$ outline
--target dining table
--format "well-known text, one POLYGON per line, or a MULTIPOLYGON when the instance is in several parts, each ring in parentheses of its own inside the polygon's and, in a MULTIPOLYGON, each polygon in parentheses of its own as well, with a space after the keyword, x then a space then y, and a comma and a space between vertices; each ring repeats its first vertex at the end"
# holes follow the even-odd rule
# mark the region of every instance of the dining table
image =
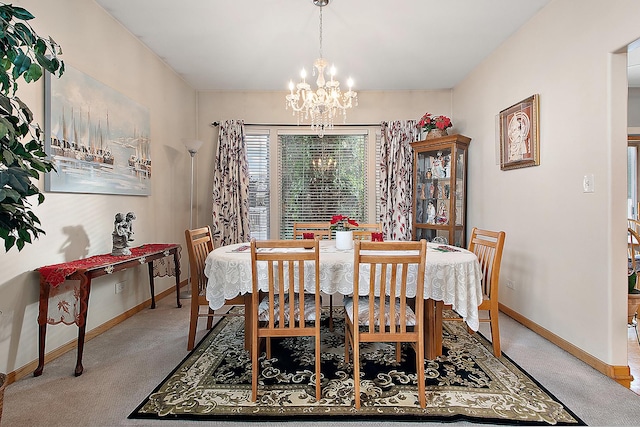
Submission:
MULTIPOLYGON (((478 307, 483 299, 481 284, 482 272, 477 256, 464 248, 428 242, 426 257, 423 300, 425 305, 425 358, 434 359, 442 354, 442 312, 445 305, 449 305, 466 323, 471 330, 477 331, 479 326, 478 307)), ((218 310, 229 300, 240 295, 249 296, 252 291, 252 283, 251 252, 249 243, 238 243, 219 247, 210 252, 206 259, 204 272, 207 278, 206 297, 212 310, 218 310)), ((351 295, 353 291, 354 249, 337 249, 334 240, 320 240, 319 266, 321 292, 330 295, 351 295)), ((305 273, 305 291, 314 292, 315 277, 308 277, 305 273)), ((408 296, 416 296, 416 280, 408 281, 408 296)), ((250 314, 249 306, 251 298, 245 298, 245 315, 250 314)), ((315 274, 311 268, 310 276, 315 274)), ((249 340, 245 340, 246 347, 249 340)))

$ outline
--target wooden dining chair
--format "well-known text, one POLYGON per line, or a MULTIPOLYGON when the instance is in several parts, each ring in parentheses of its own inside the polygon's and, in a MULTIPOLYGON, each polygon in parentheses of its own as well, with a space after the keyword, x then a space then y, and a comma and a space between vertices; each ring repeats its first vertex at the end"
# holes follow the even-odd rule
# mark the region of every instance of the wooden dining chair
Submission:
POLYGON ((640 221, 637 220, 632 218, 628 218, 628 228, 633 230, 636 234, 640 235, 640 221))
MULTIPOLYGON (((313 232, 315 237, 327 240, 332 240, 331 222, 325 222, 315 223, 313 222, 296 222, 293 226, 293 239, 303 238, 305 233, 313 232)), ((332 332, 334 330, 333 321, 333 295, 329 295, 329 327, 332 332)))
POLYGON ((628 325, 634 328, 639 345, 640 343, 640 336, 638 332, 636 320, 636 315, 638 308, 640 305, 640 291, 637 287, 638 281, 638 275, 640 272, 640 235, 632 228, 628 228, 628 306, 628 325))
POLYGON ((358 227, 348 225, 346 229, 353 229, 353 240, 371 240, 371 233, 377 232, 382 233, 382 223, 359 223, 358 227))
POLYGON ((345 361, 349 362, 349 349, 353 352, 355 408, 360 409, 360 356, 359 347, 361 342, 396 342, 396 360, 401 361, 400 343, 405 342, 411 343, 416 353, 416 366, 419 403, 423 409, 426 405, 424 361, 424 307, 421 296, 423 295, 426 257, 426 240, 395 242, 378 242, 354 241, 354 297, 345 298, 345 361), (417 266, 416 276, 417 280, 416 293, 419 303, 413 298, 407 297, 407 279, 415 276, 407 274, 411 264, 417 266), (360 284, 365 264, 368 268, 368 283, 360 284), (365 293, 361 286, 366 290, 366 296, 355 297, 365 293), (386 288, 384 295, 380 288, 386 288))
POLYGON ((320 348, 320 328, 321 306, 319 259, 319 240, 313 240, 313 251, 303 250, 309 242, 304 240, 282 240, 260 241, 251 239, 252 297, 251 309, 252 327, 251 355, 252 359, 252 401, 256 401, 258 380, 260 369, 259 359, 261 338, 266 340, 266 356, 268 360, 271 356, 271 338, 311 336, 315 341, 315 379, 316 401, 321 399, 320 348), (314 274, 314 294, 305 293, 305 274, 314 274), (260 268, 259 263, 266 263, 265 268, 260 268))
MULTIPOLYGON (((206 295, 207 278, 204 273, 206 257, 213 249, 213 242, 210 227, 206 226, 201 228, 185 230, 185 235, 189 260, 190 271, 191 307, 187 350, 190 351, 194 348, 198 318, 203 317, 207 317, 207 329, 211 329, 213 324, 213 317, 217 315, 226 316, 236 316, 244 314, 227 313, 229 314, 217 314, 209 306, 206 295), (208 308, 207 312, 201 312, 201 306, 205 306, 208 308)), ((245 304, 244 296, 239 296, 231 300, 227 300, 226 305, 234 305, 245 304)))
MULTIPOLYGON (((498 317, 499 319, 498 300, 499 279, 502 256, 506 234, 504 231, 497 231, 484 230, 474 227, 471 233, 471 237, 468 250, 476 254, 480 263, 482 274, 482 283, 483 301, 478 307, 478 311, 488 311, 488 317, 479 319, 480 322, 490 322, 491 338, 495 357, 500 357, 501 353, 498 317)), ((442 319, 445 321, 460 321, 464 319, 458 317, 448 317, 442 319)), ((452 306, 444 306, 449 308, 452 306)))
POLYGON ((319 236, 320 238, 325 239, 331 240, 331 234, 330 223, 328 222, 314 223, 316 222, 295 222, 293 225, 293 239, 303 238, 303 233, 313 232, 315 236, 319 236))

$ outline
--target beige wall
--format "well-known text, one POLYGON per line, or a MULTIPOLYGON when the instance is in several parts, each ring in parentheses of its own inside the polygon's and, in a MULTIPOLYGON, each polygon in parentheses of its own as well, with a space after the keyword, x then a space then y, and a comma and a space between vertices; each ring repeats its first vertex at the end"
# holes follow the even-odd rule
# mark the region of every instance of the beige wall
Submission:
MULTIPOLYGON (((623 288, 626 204, 626 161, 627 91, 625 77, 626 56, 611 54, 640 37, 635 20, 640 14, 640 3, 628 0, 608 1, 606 15, 599 0, 554 0, 452 91, 427 92, 360 93, 360 106, 348 114, 348 123, 376 123, 382 120, 417 119, 426 111, 451 115, 457 131, 473 138, 469 152, 469 225, 506 230, 507 234, 501 286, 501 302, 607 364, 626 365, 626 292, 623 288), (495 118, 499 111, 535 93, 540 94, 541 166, 501 172, 495 156, 495 118), (582 176, 594 173, 596 193, 582 193, 582 176), (505 280, 514 280, 515 290, 504 287, 505 280)), ((183 241, 182 233, 188 222, 189 157, 179 139, 195 135, 206 142, 197 156, 197 225, 211 224, 211 171, 217 133, 208 123, 232 118, 254 123, 296 123, 290 111, 284 110, 284 91, 275 93, 205 92, 197 94, 94 3, 81 0, 17 1, 36 15, 34 26, 39 33, 52 35, 62 46, 67 63, 150 108, 154 169, 152 197, 47 194, 47 200, 37 211, 48 234, 19 253, 14 250, 0 257, 0 271, 4 272, 0 290, 0 371, 12 371, 36 359, 38 278, 32 270, 42 265, 65 261, 59 247, 68 239, 64 227, 74 227, 89 238, 89 254, 109 252, 114 212, 132 210, 137 213, 136 242, 183 241)), ((88 329, 94 328, 148 298, 144 271, 97 279, 92 288, 88 329), (114 295, 115 281, 138 282, 123 294, 114 295)), ((20 95, 32 106, 37 120, 43 121, 42 82, 21 89, 20 95)), ((76 338, 76 327, 49 327, 48 351, 76 338)), ((158 291, 171 287, 171 279, 160 279, 158 291)))
POLYGON ((626 286, 625 261, 627 88, 626 83, 626 54, 612 54, 640 36, 636 21, 640 13, 640 3, 631 1, 608 1, 605 14, 598 0, 554 0, 497 50, 454 89, 454 116, 463 126, 461 131, 473 137, 469 161, 469 225, 506 230, 507 235, 501 275, 500 302, 607 364, 627 365, 626 286), (540 166, 501 172, 495 156, 495 117, 501 110, 535 93, 540 94, 540 166), (595 175, 595 193, 585 194, 582 188, 583 176, 589 172, 595 175), (515 290, 505 287, 506 280, 514 280, 515 290))
MULTIPOLYGON (((39 266, 67 261, 66 256, 81 255, 85 242, 89 255, 111 252, 114 214, 118 212, 134 211, 137 215, 135 223, 135 244, 158 242, 183 243, 188 217, 189 156, 179 138, 195 136, 196 94, 184 81, 91 0, 26 0, 13 2, 36 15, 31 24, 40 35, 51 35, 63 48, 61 60, 147 107, 150 111, 153 168, 152 193, 150 197, 46 193, 46 201, 35 209, 47 234, 19 252, 14 248, 8 253, 0 255, 0 372, 11 372, 37 359, 38 274, 32 271, 39 266)), ((95 279, 92 285, 87 330, 91 330, 149 298, 148 279, 145 267, 95 279), (123 280, 127 282, 124 293, 115 295, 115 283, 123 280)), ((37 122, 43 124, 43 81, 28 85, 21 83, 19 95, 32 108, 37 122)), ((77 337, 77 328, 58 325, 48 327, 47 352, 51 351, 77 337)), ((156 282, 156 293, 172 286, 173 278, 159 278, 156 282)))

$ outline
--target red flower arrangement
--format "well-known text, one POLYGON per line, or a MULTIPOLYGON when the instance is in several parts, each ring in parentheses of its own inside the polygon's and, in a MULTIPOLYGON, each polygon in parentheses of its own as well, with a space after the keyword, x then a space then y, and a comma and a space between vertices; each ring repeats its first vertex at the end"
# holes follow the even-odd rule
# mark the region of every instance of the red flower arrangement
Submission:
POLYGON ((424 131, 429 131, 437 128, 438 129, 443 130, 453 126, 451 119, 447 117, 442 115, 438 116, 432 116, 431 113, 425 113, 419 121, 417 127, 426 130, 424 131))
POLYGON ((330 229, 338 231, 347 231, 347 224, 354 227, 358 227, 360 225, 355 220, 351 219, 347 216, 341 215, 334 215, 330 222, 330 229))

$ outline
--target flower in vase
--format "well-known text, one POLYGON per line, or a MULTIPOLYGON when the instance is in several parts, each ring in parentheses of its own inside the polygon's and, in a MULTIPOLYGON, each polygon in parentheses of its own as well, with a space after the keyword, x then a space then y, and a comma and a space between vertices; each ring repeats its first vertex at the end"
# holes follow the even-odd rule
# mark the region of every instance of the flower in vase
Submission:
POLYGON ((347 224, 353 227, 357 227, 360 225, 355 220, 351 219, 347 216, 341 215, 334 215, 331 220, 330 225, 330 229, 337 231, 347 231, 353 228, 347 228, 347 224))
POLYGON ((425 113, 419 121, 417 125, 418 128, 423 129, 428 132, 434 129, 444 130, 448 128, 453 126, 451 119, 443 115, 437 116, 432 116, 431 113, 425 113))

